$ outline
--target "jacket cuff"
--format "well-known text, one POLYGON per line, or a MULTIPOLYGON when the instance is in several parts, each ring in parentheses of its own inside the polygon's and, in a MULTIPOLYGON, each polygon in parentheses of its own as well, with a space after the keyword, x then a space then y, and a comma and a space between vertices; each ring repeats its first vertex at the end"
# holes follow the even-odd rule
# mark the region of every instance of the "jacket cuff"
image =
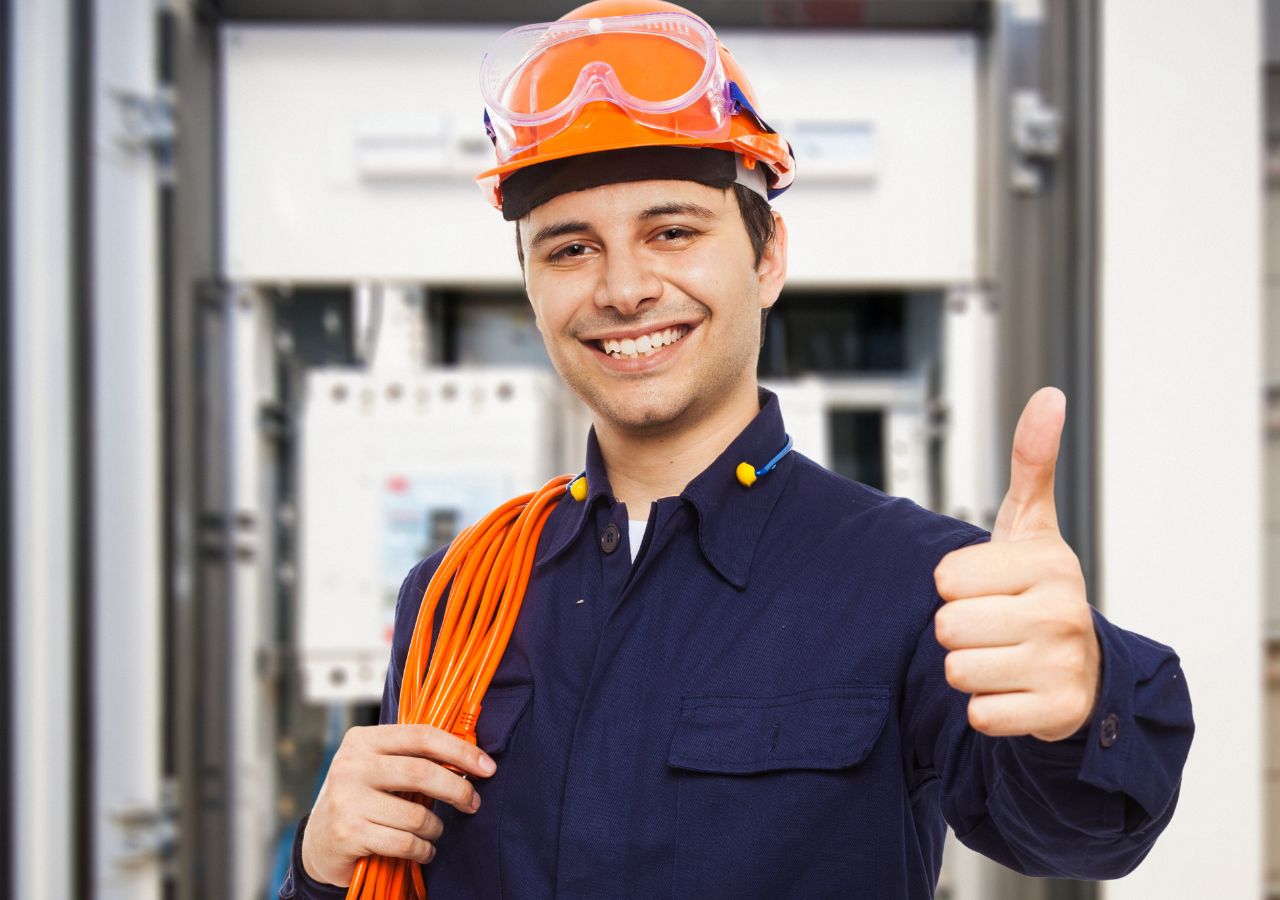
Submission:
MULTIPOLYGON (((1062 760, 1079 759, 1078 779, 1103 791, 1126 795, 1138 804, 1149 820, 1158 820, 1176 794, 1194 730, 1189 692, 1177 655, 1167 646, 1114 626, 1095 609, 1091 610, 1101 655, 1101 682, 1091 720, 1074 736, 1052 743, 1029 737, 1016 739, 1021 751, 1062 760)), ((1108 817, 1124 817, 1123 805, 1108 817)), ((1114 821, 1112 826, 1126 829, 1127 822, 1114 821)))
POLYGON ((292 848, 290 865, 278 894, 279 900, 341 900, 347 896, 347 888, 317 882, 308 875, 302 863, 301 852, 305 828, 310 814, 301 819, 296 829, 292 848))
POLYGON ((1079 778, 1104 790, 1122 792, 1135 800, 1151 819, 1158 819, 1175 796, 1194 731, 1190 695, 1178 657, 1170 647, 1116 627, 1094 609, 1094 622, 1105 665, 1102 685, 1088 735, 1079 778))

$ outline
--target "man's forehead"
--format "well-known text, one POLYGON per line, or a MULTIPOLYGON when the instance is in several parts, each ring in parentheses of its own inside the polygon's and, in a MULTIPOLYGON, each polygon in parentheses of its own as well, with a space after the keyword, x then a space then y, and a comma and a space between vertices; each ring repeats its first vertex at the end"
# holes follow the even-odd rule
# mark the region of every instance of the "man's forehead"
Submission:
POLYGON ((554 221, 567 220, 581 221, 593 226, 626 220, 641 220, 665 213, 684 213, 706 217, 715 217, 727 209, 732 192, 685 180, 664 179, 614 183, 561 194, 534 208, 523 221, 524 227, 537 229, 554 221))

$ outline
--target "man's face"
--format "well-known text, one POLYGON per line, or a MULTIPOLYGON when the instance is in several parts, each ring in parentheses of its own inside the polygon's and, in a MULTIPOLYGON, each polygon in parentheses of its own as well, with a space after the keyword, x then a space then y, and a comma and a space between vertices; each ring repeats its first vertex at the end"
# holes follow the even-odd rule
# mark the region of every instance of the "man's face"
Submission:
POLYGON ((695 425, 708 411, 729 400, 755 396, 755 373, 760 341, 760 310, 775 303, 785 278, 786 234, 779 218, 777 237, 756 267, 749 238, 733 192, 673 179, 615 184, 560 195, 534 209, 520 224, 527 290, 551 360, 564 380, 606 424, 627 432, 661 434, 695 425))

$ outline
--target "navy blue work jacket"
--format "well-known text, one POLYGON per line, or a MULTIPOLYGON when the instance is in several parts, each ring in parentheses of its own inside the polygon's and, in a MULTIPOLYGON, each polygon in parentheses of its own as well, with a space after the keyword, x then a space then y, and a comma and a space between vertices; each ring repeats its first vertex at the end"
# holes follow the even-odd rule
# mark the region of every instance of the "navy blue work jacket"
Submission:
MULTIPOLYGON (((478 742, 497 761, 498 773, 477 785, 484 804, 473 817, 436 804, 445 824, 435 860, 424 868, 430 900, 591 900, 668 897, 707 900, 933 897, 947 822, 963 843, 1012 868, 1031 875, 1102 879, 1122 875, 1140 862, 1173 813, 1193 726, 1187 685, 1173 650, 1094 617, 1103 656, 1102 685, 1094 719, 1075 736, 1059 742, 984 736, 967 725, 967 696, 948 686, 932 620, 940 603, 932 572, 946 552, 991 537, 985 530, 833 474, 795 452, 748 490, 734 478, 739 461, 760 465, 784 446, 784 427, 776 397, 762 391, 762 411, 718 459, 678 495, 655 502, 634 564, 628 546, 628 510, 614 498, 593 433, 587 455, 588 498, 559 501, 541 538, 534 573, 511 643, 483 703, 478 742)), ((404 661, 423 592, 441 556, 436 554, 411 571, 400 593, 382 720, 394 721, 404 661)), ((340 897, 343 891, 317 885, 300 873, 296 845, 294 871, 281 897, 340 897)))

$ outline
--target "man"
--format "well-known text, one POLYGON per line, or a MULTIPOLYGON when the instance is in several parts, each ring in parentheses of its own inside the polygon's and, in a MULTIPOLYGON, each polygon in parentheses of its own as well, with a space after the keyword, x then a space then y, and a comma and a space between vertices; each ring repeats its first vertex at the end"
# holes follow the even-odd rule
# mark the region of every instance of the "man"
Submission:
MULTIPOLYGON (((420 861, 431 897, 441 898, 778 897, 932 897, 947 822, 967 845, 1027 874, 1108 879, 1135 867, 1172 815, 1193 728, 1186 684, 1172 650, 1113 626, 1090 608, 1077 558, 1058 533, 1052 487, 1066 397, 1049 387, 1032 396, 1014 434, 1011 483, 992 533, 838 477, 791 451, 776 399, 755 384, 763 316, 777 299, 786 277, 787 227, 766 201, 791 183, 791 149, 757 116, 747 80, 704 22, 665 2, 603 0, 550 24, 511 31, 486 59, 482 83, 500 166, 488 173, 491 196, 516 227, 528 294, 553 364, 593 413, 582 499, 562 499, 543 533, 524 608, 477 725, 480 748, 424 726, 381 725, 348 733, 298 841, 284 897, 342 897, 357 859, 372 853, 420 861), (396 796, 399 791, 437 798, 434 811, 396 796)), ((401 591, 382 721, 393 722, 410 633, 439 553, 412 570, 401 591)))

